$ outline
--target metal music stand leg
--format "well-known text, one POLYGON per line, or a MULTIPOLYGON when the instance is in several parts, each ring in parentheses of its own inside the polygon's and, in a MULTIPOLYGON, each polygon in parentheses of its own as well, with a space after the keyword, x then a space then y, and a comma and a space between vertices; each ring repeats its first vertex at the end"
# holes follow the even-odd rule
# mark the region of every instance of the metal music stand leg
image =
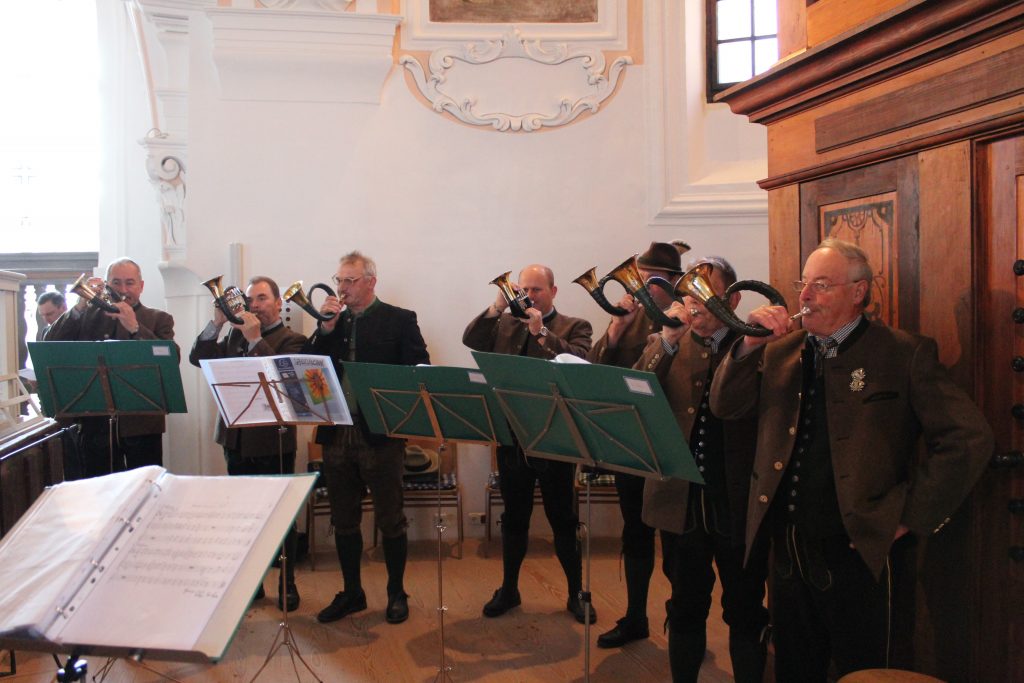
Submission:
POLYGON ((447 608, 444 604, 443 593, 443 545, 442 538, 446 527, 443 522, 442 509, 442 494, 441 490, 442 480, 442 465, 446 444, 442 441, 439 446, 439 455, 437 477, 437 494, 436 501, 437 505, 435 523, 437 534, 437 574, 439 637, 439 658, 438 671, 433 681, 451 681, 450 673, 453 667, 446 662, 446 647, 444 623, 444 618, 447 608))
POLYGON ((109 465, 108 474, 113 473, 114 471, 114 457, 115 435, 116 414, 111 413, 108 419, 108 445, 109 465))
POLYGON ((112 670, 115 664, 119 661, 124 661, 132 665, 140 668, 161 678, 174 683, 183 683, 178 679, 157 670, 149 666, 142 661, 142 657, 137 655, 129 658, 113 657, 107 659, 103 665, 92 677, 93 683, 103 683, 112 670))
MULTIPOLYGON (((288 621, 288 615, 286 595, 280 595, 280 588, 287 590, 286 580, 288 559, 287 552, 287 534, 282 544, 280 557, 279 596, 282 614, 282 620, 279 624, 276 634, 264 662, 248 683, 253 683, 258 678, 281 648, 286 648, 290 657, 296 680, 302 683, 298 663, 302 664, 318 683, 324 683, 301 655, 288 621)), ((279 461, 279 467, 283 475, 283 434, 286 430, 283 426, 278 429, 279 461)))
POLYGON ((586 473, 584 478, 585 484, 585 498, 586 522, 580 523, 579 527, 584 540, 584 569, 583 586, 580 592, 579 597, 584 607, 584 683, 590 683, 590 653, 591 637, 590 639, 592 606, 590 587, 591 559, 590 537, 591 519, 591 481, 593 477, 593 473, 586 473))

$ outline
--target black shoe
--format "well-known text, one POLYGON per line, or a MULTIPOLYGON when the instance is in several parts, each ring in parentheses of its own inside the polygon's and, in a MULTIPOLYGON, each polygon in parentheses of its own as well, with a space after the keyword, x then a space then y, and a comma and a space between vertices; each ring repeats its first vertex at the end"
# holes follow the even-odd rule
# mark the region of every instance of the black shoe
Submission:
POLYGON ((266 595, 262 582, 261 583, 252 600, 260 600, 265 599, 266 595))
MULTIPOLYGON (((571 595, 567 602, 567 610, 572 612, 578 622, 582 624, 586 623, 584 605, 577 595, 571 595)), ((591 603, 590 608, 590 624, 596 623, 597 619, 596 611, 591 603)))
POLYGON ((387 623, 396 624, 401 623, 407 620, 409 615, 409 611, 407 599, 408 595, 403 591, 390 595, 389 597, 385 615, 387 623))
POLYGON ((602 648, 617 648, 635 640, 649 638, 648 624, 646 618, 641 621, 631 621, 624 617, 618 621, 615 627, 609 631, 600 635, 597 640, 597 647, 602 648))
POLYGON ((503 588, 499 588, 494 593, 491 600, 486 603, 483 608, 483 616, 491 618, 501 616, 514 607, 521 605, 521 597, 518 590, 507 591, 503 588))
POLYGON ((322 623, 327 623, 339 620, 349 614, 365 610, 367 606, 365 592, 361 590, 357 593, 353 593, 341 592, 337 593, 332 603, 319 612, 317 616, 317 620, 322 623))
POLYGON ((286 605, 287 612, 292 612, 298 609, 300 602, 300 597, 295 584, 292 583, 288 585, 284 594, 279 594, 277 601, 278 608, 283 610, 286 605))

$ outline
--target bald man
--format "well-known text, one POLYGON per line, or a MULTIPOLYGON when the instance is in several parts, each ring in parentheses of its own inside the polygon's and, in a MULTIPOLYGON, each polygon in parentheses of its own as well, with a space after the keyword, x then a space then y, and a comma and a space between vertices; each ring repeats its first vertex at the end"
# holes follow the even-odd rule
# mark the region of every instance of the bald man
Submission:
MULTIPOLYGON (((505 505, 501 523, 503 562, 503 582, 483 609, 484 617, 498 617, 521 604, 518 582, 520 568, 527 552, 534 487, 539 482, 546 516, 553 531, 556 554, 566 576, 568 592, 567 608, 581 624, 585 621, 584 607, 579 596, 582 585, 582 561, 576 538, 578 519, 573 503, 575 494, 573 482, 575 467, 572 463, 527 458, 518 443, 513 446, 499 446, 497 450, 499 485, 505 505)), ((501 293, 488 308, 469 323, 463 335, 463 343, 474 350, 551 359, 564 352, 585 358, 591 346, 592 326, 585 320, 564 315, 555 310, 554 301, 557 292, 553 272, 547 266, 535 264, 522 269, 517 286, 532 301, 526 319, 516 318, 506 311, 508 306, 501 293)), ((591 609, 591 624, 596 620, 596 613, 591 609)))
MULTIPOLYGON (((173 340, 173 316, 163 311, 146 307, 140 301, 144 283, 139 265, 131 259, 122 257, 109 264, 106 273, 106 284, 122 299, 115 304, 117 312, 106 312, 82 299, 49 327, 44 341, 153 340, 158 339, 173 340)), ((164 415, 126 415, 117 420, 117 439, 112 453, 110 448, 108 419, 104 417, 79 418, 82 428, 80 437, 85 477, 90 477, 150 465, 162 465, 162 435, 165 430, 164 415)))

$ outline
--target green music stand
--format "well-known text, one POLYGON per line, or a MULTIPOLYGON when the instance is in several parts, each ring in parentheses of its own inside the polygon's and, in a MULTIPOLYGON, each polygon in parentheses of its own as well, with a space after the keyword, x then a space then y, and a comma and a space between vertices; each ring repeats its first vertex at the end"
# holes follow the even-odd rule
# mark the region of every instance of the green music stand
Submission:
POLYGON ((187 412, 181 381, 178 350, 172 340, 132 340, 124 341, 29 342, 28 346, 37 377, 40 400, 45 416, 57 418, 71 418, 97 416, 108 416, 111 468, 113 472, 113 444, 114 426, 120 415, 161 415, 187 412))
POLYGON ((704 483, 655 374, 603 365, 557 363, 523 356, 473 352, 474 357, 490 383, 525 453, 530 456, 575 463, 579 465, 662 479, 671 477, 704 483))
MULTIPOLYGON (((655 374, 609 366, 553 362, 535 358, 473 351, 473 355, 484 374, 495 387, 494 391, 526 455, 653 478, 674 477, 704 483, 655 374)), ((591 524, 590 481, 588 476, 585 480, 586 530, 585 540, 586 572, 580 598, 585 610, 584 680, 589 680, 590 662, 590 552, 589 531, 591 524)))
MULTIPOLYGON (((512 444, 512 437, 495 396, 483 373, 477 370, 451 367, 413 366, 344 362, 344 373, 370 430, 387 436, 421 438, 436 441, 441 455, 449 442, 485 444, 512 444)), ((445 529, 441 514, 441 470, 439 466, 436 522, 438 555, 439 668, 435 680, 450 680, 451 666, 447 664, 444 625, 443 576, 442 536, 445 529)))

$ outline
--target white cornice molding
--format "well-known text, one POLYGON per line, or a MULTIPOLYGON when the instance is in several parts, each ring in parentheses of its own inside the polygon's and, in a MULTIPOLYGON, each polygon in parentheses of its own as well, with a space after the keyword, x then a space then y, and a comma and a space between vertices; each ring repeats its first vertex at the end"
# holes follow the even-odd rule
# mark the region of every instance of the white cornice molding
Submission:
MULTIPOLYGON (((309 9, 311 2, 299 4, 303 9, 255 9, 219 8, 206 11, 213 25, 213 57, 224 99, 254 101, 379 103, 382 86, 393 64, 392 49, 396 27, 401 21, 401 16, 309 9)), ((314 3, 324 9, 336 3, 314 3)))
POLYGON ((693 36, 700 35, 687 22, 703 22, 701 12, 688 12, 684 4, 675 0, 655 0, 645 3, 645 97, 648 102, 646 127, 648 131, 648 205, 650 225, 701 228, 727 225, 746 226, 767 226, 768 194, 757 187, 756 182, 727 182, 718 184, 695 182, 690 176, 689 160, 694 153, 699 157, 705 153, 702 146, 708 135, 703 118, 709 105, 704 102, 703 83, 691 82, 701 70, 691 68, 693 59, 704 61, 702 40, 692 41, 693 36), (691 150, 693 143, 702 149, 691 150))
POLYGON ((447 112, 462 122, 479 126, 487 126, 499 131, 535 131, 541 128, 565 125, 587 111, 596 114, 602 102, 613 93, 623 69, 633 61, 628 55, 615 59, 605 73, 606 61, 602 50, 525 39, 517 28, 510 28, 501 39, 478 41, 432 51, 428 59, 429 77, 416 57, 404 54, 398 62, 410 73, 420 92, 438 113, 447 112), (530 64, 549 67, 541 77, 529 71, 530 64), (494 68, 499 62, 520 67, 514 70, 494 68), (552 93, 542 105, 535 94, 552 93), (522 110, 532 106, 544 106, 541 110, 522 110), (474 69, 481 70, 476 73, 463 73, 474 69), (523 89, 524 79, 531 87, 523 89))
POLYGON ((130 19, 134 25, 140 56, 151 101, 152 126, 179 136, 187 135, 187 110, 189 86, 190 36, 198 12, 215 6, 216 0, 126 0, 130 19))
MULTIPOLYGON (((527 39, 561 42, 584 42, 591 46, 606 50, 628 50, 628 0, 598 0, 598 21, 586 23, 524 23, 515 25, 527 39)), ((401 11, 406 20, 403 24, 401 47, 404 51, 422 50, 427 52, 441 46, 473 40, 499 40, 507 31, 510 24, 441 22, 431 22, 429 15, 429 0, 402 0, 401 11)))

